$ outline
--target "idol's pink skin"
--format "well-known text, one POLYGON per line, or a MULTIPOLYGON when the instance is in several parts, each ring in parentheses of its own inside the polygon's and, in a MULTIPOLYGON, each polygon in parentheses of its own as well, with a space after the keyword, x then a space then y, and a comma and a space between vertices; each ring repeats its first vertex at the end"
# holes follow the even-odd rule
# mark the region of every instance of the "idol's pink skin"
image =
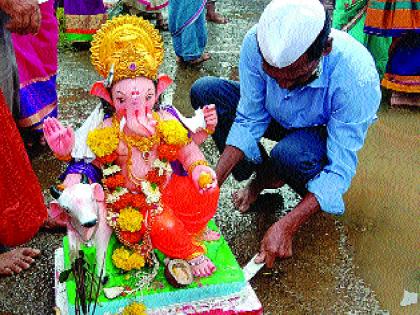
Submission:
POLYGON ((74 130, 70 127, 64 127, 58 120, 54 118, 48 117, 44 122, 43 128, 44 130, 44 135, 47 142, 52 151, 58 156, 62 157, 66 157, 70 155, 74 145, 75 141, 74 130))
MULTIPOLYGON (((111 93, 112 102, 116 110, 116 114, 119 119, 125 118, 125 123, 121 130, 128 136, 138 136, 149 137, 155 133, 157 122, 153 116, 152 110, 160 95, 172 81, 168 76, 160 76, 157 85, 151 80, 144 77, 139 77, 131 79, 126 79, 119 81, 112 86, 111 93)), ((151 168, 152 163, 157 157, 157 148, 152 148, 147 159, 144 158, 144 154, 134 147, 132 149, 131 161, 128 160, 128 149, 126 144, 121 140, 117 151, 118 155, 116 162, 122 169, 122 173, 126 179, 126 187, 133 191, 139 190, 138 186, 132 178, 144 178, 151 168), (128 169, 131 162, 131 174, 128 169)), ((66 128, 53 118, 45 121, 44 126, 46 140, 56 155, 64 157, 70 154, 74 145, 74 131, 70 128, 66 128)), ((193 141, 178 151, 178 159, 187 171, 195 161, 206 160, 198 147, 208 136, 207 130, 201 130, 193 134, 193 141)), ((195 186, 200 193, 210 192, 217 187, 216 175, 211 167, 203 165, 198 165, 192 170, 191 177, 195 186), (198 180, 202 172, 209 173, 214 181, 205 187, 199 187, 198 180)), ((192 265, 194 275, 203 277, 211 275, 216 269, 213 263, 206 258, 199 264, 192 265)), ((208 130, 214 131, 217 121, 215 105, 210 105, 203 108, 208 130)), ((68 187, 80 182, 80 175, 67 175, 63 185, 68 187)), ((159 118, 163 120, 176 119, 165 111, 159 111, 159 118)), ((210 240, 214 240, 221 236, 216 233, 209 233, 206 237, 210 240)), ((112 118, 104 121, 104 126, 112 125, 112 118)), ((102 95, 107 94, 102 89, 102 95)))

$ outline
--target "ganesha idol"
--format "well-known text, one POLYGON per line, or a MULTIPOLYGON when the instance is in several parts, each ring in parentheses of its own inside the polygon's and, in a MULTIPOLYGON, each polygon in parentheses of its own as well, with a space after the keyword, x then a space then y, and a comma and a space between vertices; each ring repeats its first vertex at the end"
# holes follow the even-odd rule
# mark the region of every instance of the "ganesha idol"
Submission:
POLYGON ((217 209, 219 193, 215 172, 210 168, 198 146, 202 143, 215 128, 217 116, 213 105, 203 108, 203 127, 191 131, 183 122, 182 115, 172 106, 157 105, 159 97, 172 81, 167 75, 158 75, 158 69, 163 60, 163 43, 159 34, 150 23, 138 17, 122 16, 107 22, 96 35, 92 43, 92 63, 104 80, 94 84, 91 93, 101 98, 103 104, 110 105, 107 111, 98 106, 80 129, 74 132, 71 127, 65 127, 53 117, 44 122, 45 137, 56 157, 71 162, 63 177, 62 189, 80 183, 81 173, 89 177, 89 182, 100 181, 106 197, 97 200, 106 211, 107 222, 123 245, 112 254, 113 262, 118 268, 129 270, 134 266, 140 267, 150 259, 152 250, 157 249, 170 258, 187 260, 194 275, 203 277, 211 275, 217 268, 205 255, 204 241, 217 240, 221 235, 208 229, 207 225, 217 209))

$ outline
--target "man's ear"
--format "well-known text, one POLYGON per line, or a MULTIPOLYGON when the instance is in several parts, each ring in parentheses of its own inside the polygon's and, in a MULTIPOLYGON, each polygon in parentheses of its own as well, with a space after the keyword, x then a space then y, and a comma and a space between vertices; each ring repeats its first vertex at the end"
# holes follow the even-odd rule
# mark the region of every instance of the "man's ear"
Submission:
POLYGON ((331 53, 333 46, 333 38, 331 37, 329 37, 327 41, 326 47, 325 47, 323 52, 323 56, 326 56, 331 53))
POLYGON ((91 89, 90 94, 98 97, 104 100, 110 104, 113 105, 112 99, 110 94, 108 90, 105 86, 103 81, 98 81, 94 83, 91 89))
POLYGON ((157 84, 156 93, 156 98, 157 98, 161 95, 163 91, 165 91, 168 86, 173 83, 173 81, 169 76, 165 74, 160 74, 162 75, 159 75, 157 84))

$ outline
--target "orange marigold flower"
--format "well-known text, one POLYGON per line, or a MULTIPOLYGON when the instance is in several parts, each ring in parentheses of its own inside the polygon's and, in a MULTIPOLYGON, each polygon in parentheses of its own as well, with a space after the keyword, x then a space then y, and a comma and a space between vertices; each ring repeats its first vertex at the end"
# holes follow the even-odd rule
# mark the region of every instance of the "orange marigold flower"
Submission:
POLYGON ((134 232, 125 231, 121 231, 119 234, 121 238, 125 240, 131 244, 136 244, 140 242, 144 233, 144 229, 142 229, 142 230, 134 232))
POLYGON ((118 200, 112 204, 112 207, 114 211, 118 212, 122 209, 127 207, 130 206, 131 202, 131 199, 130 194, 123 194, 118 200))
POLYGON ((174 145, 165 144, 161 144, 158 148, 158 156, 160 160, 163 160, 172 161, 176 160, 178 152, 178 147, 174 145))
POLYGON ((117 152, 115 150, 113 153, 106 155, 102 157, 98 157, 97 155, 97 159, 100 163, 105 164, 109 164, 114 162, 118 156, 117 152))
POLYGON ((135 208, 139 208, 137 209, 142 210, 147 206, 146 200, 146 196, 145 198, 144 194, 131 194, 131 206, 135 208))
POLYGON ((152 170, 150 170, 146 176, 146 179, 151 183, 153 183, 159 186, 159 187, 164 183, 166 182, 166 177, 165 175, 159 176, 158 171, 159 170, 154 169, 152 170))
POLYGON ((123 187, 125 182, 125 180, 124 176, 120 174, 116 174, 105 179, 103 179, 103 183, 109 188, 107 189, 115 189, 118 187, 123 187))

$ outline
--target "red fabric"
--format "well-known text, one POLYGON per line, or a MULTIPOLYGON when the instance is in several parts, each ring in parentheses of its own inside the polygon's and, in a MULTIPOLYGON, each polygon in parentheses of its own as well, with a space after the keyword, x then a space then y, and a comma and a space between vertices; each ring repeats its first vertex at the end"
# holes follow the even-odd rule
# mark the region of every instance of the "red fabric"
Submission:
POLYGON ((40 227, 47 217, 47 210, 45 206, 41 189, 26 152, 21 137, 4 99, 2 92, 0 90, 0 201, 0 244, 7 246, 14 246, 22 244, 28 241, 36 234, 40 227))
POLYGON ((197 233, 202 231, 206 227, 208 222, 215 214, 218 206, 219 192, 219 188, 217 188, 211 193, 200 194, 190 178, 187 176, 180 176, 173 174, 163 196, 163 203, 173 209, 174 213, 184 224, 187 230, 192 233, 197 233))
POLYGON ((214 215, 217 209, 219 194, 219 188, 211 193, 200 194, 195 187, 189 177, 183 176, 172 175, 171 179, 163 194, 162 199, 164 205, 164 209, 163 213, 157 216, 151 230, 151 237, 153 246, 161 251, 166 255, 173 258, 189 259, 192 255, 204 252, 203 247, 195 242, 195 234, 202 231, 206 226, 208 222, 214 215))

